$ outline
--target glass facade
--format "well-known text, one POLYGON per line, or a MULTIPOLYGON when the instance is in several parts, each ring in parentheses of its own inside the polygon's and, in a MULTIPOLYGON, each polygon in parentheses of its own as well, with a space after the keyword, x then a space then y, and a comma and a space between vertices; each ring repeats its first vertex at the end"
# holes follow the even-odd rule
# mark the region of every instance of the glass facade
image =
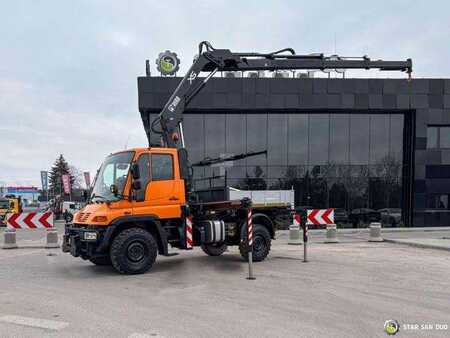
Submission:
POLYGON ((450 149, 450 126, 427 126, 427 149, 450 149))
POLYGON ((294 189, 296 206, 331 207, 344 209, 349 213, 358 208, 368 208, 378 210, 384 208, 401 208, 402 200, 403 138, 404 118, 403 114, 355 113, 265 113, 260 112, 242 113, 201 113, 187 112, 184 117, 184 129, 191 162, 199 161, 209 157, 267 150, 267 155, 260 155, 229 163, 221 167, 195 168, 196 188, 201 189, 211 185, 227 185, 241 189, 259 190, 264 189, 294 189))
MULTIPOLYGON (((217 77, 211 79, 206 88, 189 105, 184 115, 189 132, 186 137, 196 159, 202 158, 218 144, 205 144, 206 138, 215 143, 214 131, 205 136, 205 127, 209 128, 211 120, 205 121, 204 115, 216 114, 220 128, 213 124, 222 148, 216 150, 232 154, 242 153, 251 150, 268 149, 268 156, 253 157, 225 168, 215 167, 195 171, 197 177, 227 174, 227 182, 242 188, 294 187, 297 206, 340 206, 346 212, 365 207, 377 210, 390 210, 386 216, 380 211, 381 219, 397 219, 399 206, 404 226, 450 226, 450 123, 448 109, 449 79, 413 79, 406 84, 403 79, 332 79, 316 78, 300 79, 244 78, 226 79, 217 77)), ((164 77, 140 77, 138 81, 139 93, 139 109, 145 128, 149 130, 148 119, 159 113, 181 79, 164 77)), ((211 183, 220 184, 225 181, 215 178, 211 183)), ((149 141, 156 144, 161 143, 157 137, 149 141)), ((205 180, 198 185, 210 183, 205 180)))

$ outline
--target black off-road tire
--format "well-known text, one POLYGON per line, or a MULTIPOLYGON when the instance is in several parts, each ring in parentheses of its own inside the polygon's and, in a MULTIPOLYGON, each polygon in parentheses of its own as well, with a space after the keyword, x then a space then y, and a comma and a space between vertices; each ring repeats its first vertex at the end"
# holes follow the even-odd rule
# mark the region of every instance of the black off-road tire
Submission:
POLYGON ((89 259, 89 261, 96 265, 101 266, 110 266, 111 264, 111 260, 109 256, 100 256, 98 257, 94 257, 89 259))
POLYGON ((141 228, 131 228, 123 231, 116 236, 113 241, 110 250, 110 256, 112 265, 119 273, 126 274, 139 274, 144 273, 151 268, 156 259, 158 247, 153 235, 141 228))
MULTIPOLYGON (((271 245, 271 237, 269 232, 265 226, 258 224, 253 224, 253 261, 258 262, 263 261, 268 255, 270 251, 271 245)), ((239 250, 242 257, 245 261, 248 261, 247 238, 247 232, 245 231, 241 242, 239 246, 239 250)))
POLYGON ((223 254, 227 249, 227 244, 225 243, 213 243, 209 244, 202 244, 201 248, 207 255, 212 256, 219 256, 223 254))

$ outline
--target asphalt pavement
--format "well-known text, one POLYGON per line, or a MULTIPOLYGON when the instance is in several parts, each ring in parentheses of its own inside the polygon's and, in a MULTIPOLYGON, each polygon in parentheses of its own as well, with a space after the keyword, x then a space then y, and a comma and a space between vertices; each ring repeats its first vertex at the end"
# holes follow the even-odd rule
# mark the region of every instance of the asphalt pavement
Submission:
POLYGON ((111 267, 98 267, 55 249, 26 249, 0 250, 0 337, 289 337, 386 337, 383 327, 385 320, 396 319, 401 325, 399 336, 449 337, 450 323, 450 251, 430 250, 389 243, 368 243, 363 233, 345 235, 339 244, 323 244, 319 233, 311 235, 312 242, 309 246, 309 263, 302 263, 303 246, 286 245, 287 240, 281 232, 267 260, 254 265, 255 281, 247 280, 247 264, 241 260, 236 248, 231 248, 222 257, 208 257, 198 247, 191 252, 179 251, 180 255, 173 257, 159 257, 153 269, 146 274, 131 276, 118 275, 111 267), (433 324, 431 328, 423 324, 433 324))

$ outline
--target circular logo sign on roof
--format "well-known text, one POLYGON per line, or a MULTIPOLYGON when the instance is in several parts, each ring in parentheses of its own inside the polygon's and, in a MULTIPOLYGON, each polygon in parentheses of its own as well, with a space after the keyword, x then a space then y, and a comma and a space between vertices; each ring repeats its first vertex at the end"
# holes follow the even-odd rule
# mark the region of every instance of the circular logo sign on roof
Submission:
POLYGON ((166 76, 169 75, 174 75, 179 69, 180 61, 177 56, 177 54, 168 50, 164 52, 160 53, 156 61, 157 69, 161 74, 166 76))

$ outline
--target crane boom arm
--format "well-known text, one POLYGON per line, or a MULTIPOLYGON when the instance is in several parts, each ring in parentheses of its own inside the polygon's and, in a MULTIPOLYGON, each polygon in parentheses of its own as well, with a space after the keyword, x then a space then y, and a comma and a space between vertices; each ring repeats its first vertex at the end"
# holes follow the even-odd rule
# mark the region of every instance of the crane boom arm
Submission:
MULTIPOLYGON (((410 78, 412 71, 412 60, 396 61, 372 60, 366 56, 358 58, 344 58, 337 56, 326 57, 322 54, 296 55, 294 50, 290 48, 283 49, 279 51, 264 54, 260 53, 234 53, 227 49, 214 49, 209 42, 200 42, 198 56, 169 99, 160 113, 156 122, 160 121, 162 138, 166 147, 176 147, 180 137, 182 146, 184 148, 184 139, 182 126, 183 114, 186 106, 201 90, 210 78, 218 71, 258 71, 267 70, 271 71, 284 70, 319 70, 344 69, 378 69, 382 71, 399 71, 406 72, 410 78), (201 72, 210 73, 204 78, 198 78, 201 72)), ((154 128, 152 124, 152 131, 157 132, 154 128)))

